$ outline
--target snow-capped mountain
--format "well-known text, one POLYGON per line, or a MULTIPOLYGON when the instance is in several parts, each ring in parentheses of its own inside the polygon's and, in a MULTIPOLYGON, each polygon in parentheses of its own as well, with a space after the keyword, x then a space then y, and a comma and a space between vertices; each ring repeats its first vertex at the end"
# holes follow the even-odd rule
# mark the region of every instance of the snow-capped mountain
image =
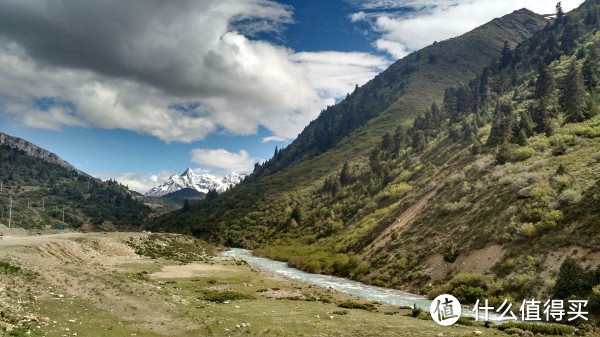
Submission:
POLYGON ((146 196, 159 197, 174 192, 178 191, 184 188, 191 188, 203 193, 207 193, 213 189, 220 193, 225 191, 241 182, 245 177, 246 175, 242 173, 230 172, 224 177, 222 178, 209 174, 196 174, 192 169, 188 168, 182 175, 171 175, 165 182, 158 186, 153 188, 145 194, 146 196))

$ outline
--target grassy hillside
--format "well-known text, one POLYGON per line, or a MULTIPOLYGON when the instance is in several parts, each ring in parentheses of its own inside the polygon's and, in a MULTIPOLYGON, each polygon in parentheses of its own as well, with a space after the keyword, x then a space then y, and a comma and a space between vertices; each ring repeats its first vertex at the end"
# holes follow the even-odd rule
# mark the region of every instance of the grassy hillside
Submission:
POLYGON ((514 46, 530 36, 545 25, 546 21, 536 14, 526 10, 521 10, 495 20, 460 37, 440 42, 416 52, 397 62, 370 82, 359 88, 340 104, 325 111, 303 131, 296 141, 262 166, 244 182, 231 191, 221 194, 218 198, 196 205, 194 212, 175 212, 148 225, 155 229, 167 229, 199 234, 220 226, 229 227, 255 210, 261 204, 272 204, 274 200, 284 200, 289 202, 284 208, 290 208, 293 195, 308 193, 318 185, 325 176, 339 169, 345 160, 349 160, 359 165, 367 160, 368 152, 379 140, 383 133, 394 130, 398 125, 407 126, 414 116, 431 103, 433 99, 439 100, 447 86, 465 83, 493 61, 499 55, 505 41, 514 46), (334 135, 330 140, 319 139, 316 135, 334 135))
POLYGON ((12 225, 23 228, 42 228, 46 225, 76 227, 112 229, 138 227, 149 214, 150 209, 137 201, 128 189, 114 181, 103 182, 88 175, 28 155, 24 152, 7 146, 0 146, 0 179, 2 183, 2 190, 0 194, 0 208, 4 211, 0 222, 8 226, 10 199, 13 199, 12 214, 12 225))

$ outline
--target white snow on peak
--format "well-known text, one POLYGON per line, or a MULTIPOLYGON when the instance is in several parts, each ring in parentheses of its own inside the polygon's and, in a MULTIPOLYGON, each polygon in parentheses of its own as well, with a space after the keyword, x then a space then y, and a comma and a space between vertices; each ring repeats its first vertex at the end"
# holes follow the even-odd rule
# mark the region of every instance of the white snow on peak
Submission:
POLYGON ((196 174, 191 168, 187 168, 181 175, 172 175, 163 183, 149 190, 145 195, 147 196, 158 197, 187 188, 191 188, 203 193, 207 193, 213 189, 220 193, 225 191, 241 182, 245 177, 246 175, 242 173, 230 172, 224 177, 219 177, 209 174, 196 174))

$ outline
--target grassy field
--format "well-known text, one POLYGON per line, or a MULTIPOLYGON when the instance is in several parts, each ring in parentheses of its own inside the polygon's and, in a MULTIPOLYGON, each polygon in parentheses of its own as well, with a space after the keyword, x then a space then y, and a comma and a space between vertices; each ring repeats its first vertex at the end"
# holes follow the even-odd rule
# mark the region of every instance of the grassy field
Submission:
MULTIPOLYGON (((153 256, 154 258, 137 255, 132 247, 132 241, 139 251, 139 242, 148 243, 151 247, 158 241, 174 242, 177 237, 156 235, 151 238, 146 234, 71 234, 66 236, 32 237, 0 240, 0 259, 15 268, 3 268, 0 274, 0 305, 2 313, 0 317, 0 335, 16 336, 282 336, 501 336, 506 334, 498 330, 475 326, 442 327, 427 319, 411 317, 412 310, 376 304, 372 306, 359 299, 327 289, 301 284, 259 273, 244 263, 211 256, 208 250, 200 254, 202 262, 185 262, 153 256), (340 308, 340 304, 347 302, 360 303, 370 310, 340 308)), ((164 252, 169 257, 204 251, 195 241, 180 237, 176 250, 164 252)))

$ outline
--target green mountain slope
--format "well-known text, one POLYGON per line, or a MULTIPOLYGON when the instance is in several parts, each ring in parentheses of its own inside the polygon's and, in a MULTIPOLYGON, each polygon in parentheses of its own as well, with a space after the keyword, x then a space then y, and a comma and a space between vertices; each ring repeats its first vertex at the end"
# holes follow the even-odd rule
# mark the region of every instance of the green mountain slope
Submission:
POLYGON ((428 105, 432 99, 439 99, 447 86, 465 83, 491 62, 500 52, 505 41, 514 46, 548 23, 538 15, 526 10, 520 10, 482 26, 460 37, 437 43, 398 61, 387 70, 357 90, 341 103, 323 112, 319 118, 310 124, 295 141, 233 190, 208 203, 192 214, 176 213, 149 226, 157 228, 177 228, 182 231, 204 232, 204 227, 213 228, 218 224, 229 225, 229 219, 238 219, 253 211, 259 203, 276 198, 288 198, 287 194, 311 189, 328 174, 339 169, 344 161, 365 162, 369 150, 386 131, 393 131, 399 124, 407 126, 414 116, 428 105), (320 135, 332 135, 331 140, 320 140, 320 135))
POLYGON ((49 156, 47 151, 21 140, 28 148, 37 150, 28 153, 11 145, 0 145, 0 180, 2 184, 0 195, 1 223, 8 226, 12 198, 12 226, 23 228, 42 228, 47 225, 54 227, 61 226, 90 229, 102 229, 109 230, 140 227, 144 219, 148 217, 150 209, 139 202, 127 188, 114 181, 104 182, 76 170, 55 155, 49 156), (35 155, 43 152, 43 156, 35 155))
POLYGON ((558 297, 592 295, 591 287, 598 283, 600 259, 600 207, 598 189, 600 178, 600 66, 599 0, 588 0, 578 9, 553 21, 512 50, 506 48, 480 72, 458 86, 434 89, 430 96, 423 91, 423 100, 395 104, 340 141, 337 146, 313 159, 302 161, 276 173, 269 173, 269 164, 238 187, 212 200, 193 204, 190 210, 172 213, 150 224, 156 228, 192 232, 226 244, 256 248, 256 252, 308 271, 346 276, 370 283, 434 294, 448 292, 458 295, 461 302, 470 303, 477 296, 485 296, 493 300, 507 296, 517 299, 536 294, 553 294, 558 297), (570 255, 574 257, 565 264, 582 266, 578 273, 559 272, 557 284, 570 283, 564 279, 575 275, 580 284, 576 293, 557 291, 554 285, 559 265, 570 255), (413 107, 414 123, 405 115, 392 109, 403 104, 413 107), (296 188, 285 188, 296 182, 296 188))

